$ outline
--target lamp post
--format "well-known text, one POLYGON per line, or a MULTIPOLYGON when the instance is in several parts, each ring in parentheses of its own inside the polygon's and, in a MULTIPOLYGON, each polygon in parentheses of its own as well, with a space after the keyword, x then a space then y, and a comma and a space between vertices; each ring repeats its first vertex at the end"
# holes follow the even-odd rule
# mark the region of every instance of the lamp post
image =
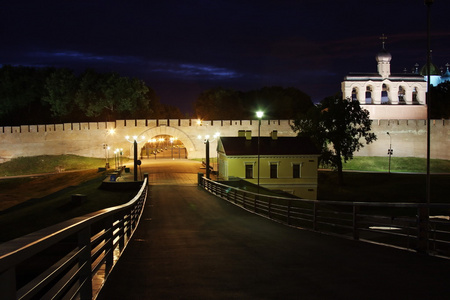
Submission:
POLYGON ((258 131, 257 150, 257 168, 258 166, 257 181, 258 193, 259 195, 260 181, 260 137, 261 119, 264 114, 262 111, 258 111, 257 110, 256 115, 259 121, 258 122, 258 131))
POLYGON ((115 169, 119 168, 118 167, 117 158, 118 149, 114 150, 114 155, 115 169))
POLYGON ((391 172, 391 157, 393 153, 393 150, 391 144, 392 146, 391 140, 391 136, 389 132, 387 132, 388 137, 389 135, 390 141, 390 145, 388 150, 389 160, 389 175, 391 172))
MULTIPOLYGON (((139 163, 140 166, 140 162, 138 163, 137 149, 138 140, 138 136, 133 136, 133 140, 131 140, 129 136, 127 136, 125 137, 128 142, 133 143, 134 151, 133 151, 134 169, 134 181, 137 181, 138 175, 138 165, 139 163)), ((142 140, 146 138, 143 135, 141 138, 142 140)))
MULTIPOLYGON (((206 178, 209 179, 210 179, 210 156, 209 152, 210 148, 210 137, 211 136, 207 135, 203 137, 200 135, 199 134, 198 139, 204 139, 205 147, 206 147, 205 152, 206 152, 205 155, 206 173, 206 178)), ((218 132, 214 134, 212 141, 213 141, 219 137, 220 135, 220 133, 218 132)))
POLYGON ((425 0, 424 2, 427 7, 427 91, 426 95, 427 111, 427 165, 426 188, 426 203, 430 204, 431 191, 430 190, 430 126, 431 98, 430 92, 431 70, 431 39, 430 32, 431 10, 431 6, 435 0, 425 0))
POLYGON ((106 148, 106 168, 108 169, 110 168, 109 159, 109 151, 111 148, 112 147, 108 146, 106 148))

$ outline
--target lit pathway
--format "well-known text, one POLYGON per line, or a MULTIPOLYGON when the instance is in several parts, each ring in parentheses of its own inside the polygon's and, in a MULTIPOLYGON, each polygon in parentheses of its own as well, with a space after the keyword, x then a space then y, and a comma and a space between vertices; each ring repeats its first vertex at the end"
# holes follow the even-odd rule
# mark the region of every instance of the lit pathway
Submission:
MULTIPOLYGON (((433 257, 428 257, 409 252, 291 228, 252 214, 210 195, 184 179, 175 179, 186 183, 178 185, 154 185, 151 191, 151 199, 147 204, 139 227, 124 254, 117 264, 98 299, 297 299, 448 299, 450 292, 450 261, 433 257)), ((159 173, 155 164, 154 173, 159 173)))

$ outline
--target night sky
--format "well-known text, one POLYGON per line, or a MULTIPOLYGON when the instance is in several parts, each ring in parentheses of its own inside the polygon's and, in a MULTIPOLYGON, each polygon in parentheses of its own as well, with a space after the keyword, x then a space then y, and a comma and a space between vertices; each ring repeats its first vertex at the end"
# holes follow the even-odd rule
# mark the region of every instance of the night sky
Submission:
MULTIPOLYGON (((415 63, 426 64, 426 7, 423 0, 341 0, 299 0, 295 1, 281 0, 205 0, 161 1, 139 0, 119 1, 77 0, 41 1, 4 0, 0 8, 0 65, 18 65, 38 67, 67 67, 79 72, 91 67, 100 72, 114 71, 124 76, 140 78, 153 88, 163 103, 176 105, 184 112, 192 111, 192 103, 202 91, 219 86, 244 91, 273 85, 298 88, 308 94, 316 102, 339 91, 344 76, 350 72, 376 72, 375 54, 381 50, 380 35, 387 35, 386 48, 392 55, 391 73, 402 73, 405 68, 410 72, 415 63)), ((432 9, 432 37, 433 61, 439 68, 450 62, 450 0, 435 0, 432 9)))

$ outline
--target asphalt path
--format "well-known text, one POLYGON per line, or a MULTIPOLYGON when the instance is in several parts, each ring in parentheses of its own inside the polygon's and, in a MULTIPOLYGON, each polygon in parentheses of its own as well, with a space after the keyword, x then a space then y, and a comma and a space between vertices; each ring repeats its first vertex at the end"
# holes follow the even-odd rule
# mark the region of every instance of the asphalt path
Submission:
MULTIPOLYGON (((151 187, 150 198, 146 205, 140 224, 130 243, 108 279, 98 299, 450 299, 450 261, 397 249, 375 245, 288 227, 243 210, 198 188, 194 182, 172 185, 166 183, 159 185, 156 180, 151 187)), ((181 174, 173 165, 175 174, 181 174)), ((158 174, 156 165, 153 174, 158 174)))

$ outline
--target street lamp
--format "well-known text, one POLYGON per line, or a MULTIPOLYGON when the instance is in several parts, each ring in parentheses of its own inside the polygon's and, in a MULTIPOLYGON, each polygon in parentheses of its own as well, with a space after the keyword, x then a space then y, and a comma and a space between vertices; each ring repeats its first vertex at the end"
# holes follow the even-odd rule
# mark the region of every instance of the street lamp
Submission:
MULTIPOLYGON (((134 156, 133 154, 134 160, 134 181, 137 181, 138 165, 137 152, 138 136, 133 136, 133 140, 131 140, 129 136, 126 136, 125 138, 128 142, 133 143, 134 149, 134 156)), ((143 140, 146 138, 143 136, 140 138, 143 140)), ((140 165, 140 162, 139 163, 140 165)))
POLYGON ((175 138, 174 137, 170 137, 171 150, 171 154, 172 160, 174 160, 173 155, 173 143, 175 138))
POLYGON ((391 136, 389 132, 387 132, 388 137, 389 135, 390 141, 390 145, 388 150, 389 160, 389 173, 390 175, 391 165, 391 157, 393 154, 393 152, 391 140, 391 136))
MULTIPOLYGON (((210 156, 209 151, 210 141, 210 137, 211 136, 207 135, 203 137, 200 135, 199 134, 198 139, 204 139, 204 141, 206 149, 206 156, 205 160, 206 166, 206 178, 209 179, 210 179, 210 156)), ((212 142, 220 136, 220 132, 216 132, 211 140, 212 142)))
POLYGON ((431 191, 431 187, 430 182, 431 184, 430 167, 430 124, 431 116, 430 118, 431 110, 431 95, 430 91, 431 71, 431 38, 430 31, 431 25, 430 27, 431 15, 431 6, 435 0, 425 0, 424 2, 427 7, 427 90, 426 94, 427 114, 427 162, 426 185, 426 203, 430 205, 431 191))
POLYGON ((262 111, 258 111, 257 110, 256 115, 259 121, 258 122, 258 131, 257 150, 257 160, 258 172, 257 179, 258 193, 259 195, 260 181, 260 137, 261 119, 264 114, 262 111))

